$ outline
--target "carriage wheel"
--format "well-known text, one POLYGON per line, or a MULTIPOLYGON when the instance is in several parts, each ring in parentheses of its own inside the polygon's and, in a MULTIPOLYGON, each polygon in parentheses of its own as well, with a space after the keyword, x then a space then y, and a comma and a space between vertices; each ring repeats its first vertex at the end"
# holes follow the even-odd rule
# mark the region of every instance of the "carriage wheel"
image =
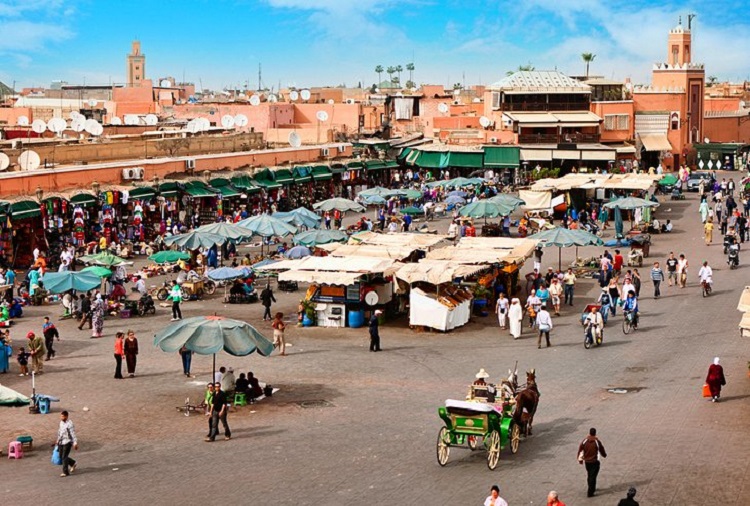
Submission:
POLYGON ((520 428, 518 424, 512 423, 510 431, 510 450, 513 455, 518 452, 520 442, 521 434, 520 428))
POLYGON ((467 437, 467 444, 469 448, 473 451, 476 450, 478 444, 478 440, 479 440, 478 436, 470 435, 468 436, 467 437))
POLYGON ((450 452, 450 446, 451 440, 450 431, 445 427, 440 429, 437 440, 437 457, 438 463, 442 466, 446 465, 448 461, 450 452))
POLYGON ((212 281, 209 280, 204 283, 205 293, 210 296, 214 295, 216 291, 216 285, 217 284, 212 281))
POLYGON ((499 462, 501 446, 500 445, 500 434, 494 429, 490 434, 489 438, 488 447, 488 466, 490 470, 494 470, 497 466, 499 462))

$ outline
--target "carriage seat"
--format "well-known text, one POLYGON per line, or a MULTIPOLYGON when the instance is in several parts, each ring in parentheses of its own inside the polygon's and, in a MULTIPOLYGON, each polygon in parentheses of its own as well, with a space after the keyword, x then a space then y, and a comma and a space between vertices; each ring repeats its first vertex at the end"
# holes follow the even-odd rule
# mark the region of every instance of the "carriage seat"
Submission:
POLYGON ((495 402, 496 390, 494 386, 490 385, 471 385, 467 399, 473 401, 493 403, 495 402))
POLYGON ((491 405, 482 403, 481 403, 448 399, 444 402, 449 413, 455 410, 460 411, 470 411, 478 414, 495 412, 495 409, 491 405))

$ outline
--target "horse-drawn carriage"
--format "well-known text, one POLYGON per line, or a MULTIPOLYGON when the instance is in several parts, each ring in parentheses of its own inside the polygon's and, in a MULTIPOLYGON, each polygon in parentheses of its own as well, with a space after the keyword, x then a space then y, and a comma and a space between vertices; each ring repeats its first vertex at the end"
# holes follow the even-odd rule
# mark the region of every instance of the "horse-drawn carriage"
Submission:
POLYGON ((493 385, 483 383, 488 376, 483 368, 477 375, 478 380, 471 387, 466 401, 447 399, 444 407, 440 407, 438 412, 445 425, 440 429, 437 440, 437 460, 442 467, 448 463, 451 447, 466 447, 473 451, 477 449, 480 441, 488 452, 487 461, 488 467, 493 471, 499 463, 501 450, 509 446, 511 453, 515 454, 518 450, 522 433, 531 436, 531 427, 539 396, 535 381, 535 373, 533 369, 527 372, 527 385, 519 391, 515 372, 511 372, 508 380, 503 381, 498 392, 493 385))

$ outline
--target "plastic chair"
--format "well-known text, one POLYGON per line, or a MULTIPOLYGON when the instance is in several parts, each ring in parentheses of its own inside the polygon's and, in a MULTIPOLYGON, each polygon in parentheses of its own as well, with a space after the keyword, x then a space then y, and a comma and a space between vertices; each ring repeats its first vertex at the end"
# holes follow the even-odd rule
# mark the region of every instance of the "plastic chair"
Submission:
POLYGON ((17 441, 13 441, 9 443, 8 452, 8 459, 19 459, 23 458, 23 454, 22 443, 17 441))
POLYGON ((234 406, 246 406, 247 404, 246 394, 244 393, 239 393, 239 392, 234 394, 234 406))
POLYGON ((26 449, 30 451, 33 450, 33 437, 28 435, 22 435, 17 437, 16 441, 22 444, 22 449, 26 449))

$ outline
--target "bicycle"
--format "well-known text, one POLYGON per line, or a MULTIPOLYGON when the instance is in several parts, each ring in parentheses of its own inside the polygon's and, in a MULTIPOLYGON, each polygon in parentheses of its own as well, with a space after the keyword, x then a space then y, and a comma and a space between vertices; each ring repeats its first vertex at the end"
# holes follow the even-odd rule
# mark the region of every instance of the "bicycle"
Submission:
POLYGON ((711 283, 705 280, 704 279, 701 283, 702 291, 702 295, 704 298, 709 296, 711 294, 712 290, 711 283))
POLYGON ((624 311, 623 328, 623 332, 627 335, 632 330, 637 330, 638 328, 637 321, 634 314, 632 310, 624 311))

